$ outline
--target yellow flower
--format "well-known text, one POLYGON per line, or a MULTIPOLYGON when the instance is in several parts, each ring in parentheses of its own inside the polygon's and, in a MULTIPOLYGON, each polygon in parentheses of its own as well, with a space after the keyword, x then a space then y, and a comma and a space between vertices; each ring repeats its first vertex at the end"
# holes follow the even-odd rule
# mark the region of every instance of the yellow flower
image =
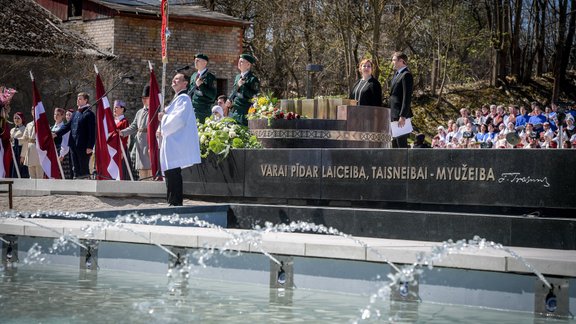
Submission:
POLYGON ((264 106, 268 104, 268 98, 264 97, 259 97, 258 100, 258 105, 260 106, 264 106))
POLYGON ((248 110, 249 115, 250 114, 252 114, 256 113, 256 108, 252 107, 248 110))

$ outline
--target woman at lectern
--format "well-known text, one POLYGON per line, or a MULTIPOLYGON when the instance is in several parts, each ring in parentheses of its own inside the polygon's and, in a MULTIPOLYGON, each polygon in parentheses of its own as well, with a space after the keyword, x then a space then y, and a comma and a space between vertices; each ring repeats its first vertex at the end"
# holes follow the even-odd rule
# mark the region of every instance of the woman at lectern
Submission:
POLYGON ((375 106, 382 106, 382 90, 381 85, 377 79, 372 74, 374 65, 371 59, 363 59, 359 65, 359 70, 362 76, 354 85, 350 94, 349 99, 353 99, 356 100, 358 105, 375 106))

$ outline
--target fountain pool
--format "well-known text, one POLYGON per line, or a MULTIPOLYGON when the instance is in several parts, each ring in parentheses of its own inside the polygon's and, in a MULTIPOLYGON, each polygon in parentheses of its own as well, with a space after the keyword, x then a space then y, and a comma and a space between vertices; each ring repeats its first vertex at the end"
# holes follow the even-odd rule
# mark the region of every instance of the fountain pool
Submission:
MULTIPOLYGON (((236 241, 235 249, 242 252, 206 253, 205 246, 230 246, 230 236, 251 231, 136 224, 105 226, 93 220, 21 219, 0 217, 3 264, 1 269, 0 318, 11 323, 41 322, 45 323, 80 322, 223 322, 346 322, 380 320, 395 322, 458 323, 464 321, 471 323, 540 321, 532 313, 544 299, 539 300, 537 289, 543 283, 507 254, 499 250, 461 251, 442 260, 436 260, 434 268, 417 273, 418 285, 408 284, 408 294, 399 298, 397 292, 381 289, 393 270, 394 264, 410 264, 416 262, 418 252, 429 252, 440 243, 362 238, 362 245, 350 237, 294 233, 259 233, 259 240, 236 241), (166 276, 170 264, 174 264, 174 255, 202 256, 190 259, 185 276, 179 271, 173 270, 166 276), (288 281, 294 284, 295 289, 277 288, 277 260, 285 262, 288 281), (85 247, 93 245, 91 267, 87 270, 86 254, 81 246, 72 244, 72 237, 80 238, 78 243, 85 247), (8 242, 17 242, 12 245, 12 262, 6 262, 8 242), (261 253, 266 250, 276 261, 261 253)), ((557 256, 538 257, 527 249, 519 249, 519 253, 535 264, 557 289, 558 308, 573 306, 565 312, 574 312, 576 285, 572 272, 576 263, 572 251, 556 251, 557 256)), ((547 318, 544 320, 567 322, 572 320, 547 318)))
MULTIPOLYGON (((54 265, 31 265, 3 271, 0 275, 0 317, 4 323, 212 323, 344 323, 359 320, 360 310, 365 307, 368 299, 366 295, 307 289, 296 289, 290 292, 271 289, 266 286, 223 281, 190 278, 186 283, 168 290, 169 281, 165 275, 139 272, 100 270, 97 276, 89 272, 82 272, 70 266, 54 265)), ((381 304, 382 319, 392 322, 449 323, 525 323, 533 320, 532 313, 504 311, 423 302, 417 305, 408 302, 396 301, 392 303, 385 302, 381 304)))

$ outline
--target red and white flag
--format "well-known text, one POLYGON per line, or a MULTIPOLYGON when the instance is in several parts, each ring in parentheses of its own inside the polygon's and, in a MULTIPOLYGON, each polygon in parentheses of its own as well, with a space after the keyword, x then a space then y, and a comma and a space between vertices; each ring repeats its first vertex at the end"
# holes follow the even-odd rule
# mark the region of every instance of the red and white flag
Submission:
POLYGON ((156 135, 159 123, 158 114, 160 107, 160 96, 158 84, 151 63, 149 63, 150 73, 150 96, 149 107, 147 136, 152 175, 158 180, 162 180, 162 176, 156 178, 160 168, 159 155, 159 147, 156 135))
POLYGON ((47 117, 38 89, 37 89, 33 75, 30 73, 32 81, 33 91, 33 96, 34 118, 36 133, 36 148, 42 168, 47 178, 54 179, 62 179, 56 149, 47 117))
POLYGON ((161 0, 161 14, 162 18, 161 35, 161 46, 162 62, 165 63, 169 62, 168 61, 167 46, 167 40, 170 35, 169 29, 168 26, 168 12, 169 14, 168 5, 168 0, 161 0))
POLYGON ((96 115, 97 121, 97 131, 95 156, 97 176, 97 180, 121 180, 122 172, 121 164, 122 160, 121 142, 119 134, 116 130, 116 125, 110 105, 105 93, 104 87, 98 71, 95 65, 96 75, 96 98, 99 98, 97 102, 97 111, 96 115))

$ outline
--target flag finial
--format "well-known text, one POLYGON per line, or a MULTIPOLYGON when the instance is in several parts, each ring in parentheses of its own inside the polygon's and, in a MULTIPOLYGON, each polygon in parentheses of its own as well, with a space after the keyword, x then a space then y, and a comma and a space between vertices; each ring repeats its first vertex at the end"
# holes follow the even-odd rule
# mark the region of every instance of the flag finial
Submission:
POLYGON ((94 66, 94 67, 96 74, 100 74, 99 73, 98 69, 95 63, 94 66))
POLYGON ((153 69, 153 67, 151 61, 149 60, 148 62, 149 66, 149 70, 152 71, 153 69))
POLYGON ((32 81, 34 81, 34 77, 32 71, 29 71, 30 75, 32 81))

